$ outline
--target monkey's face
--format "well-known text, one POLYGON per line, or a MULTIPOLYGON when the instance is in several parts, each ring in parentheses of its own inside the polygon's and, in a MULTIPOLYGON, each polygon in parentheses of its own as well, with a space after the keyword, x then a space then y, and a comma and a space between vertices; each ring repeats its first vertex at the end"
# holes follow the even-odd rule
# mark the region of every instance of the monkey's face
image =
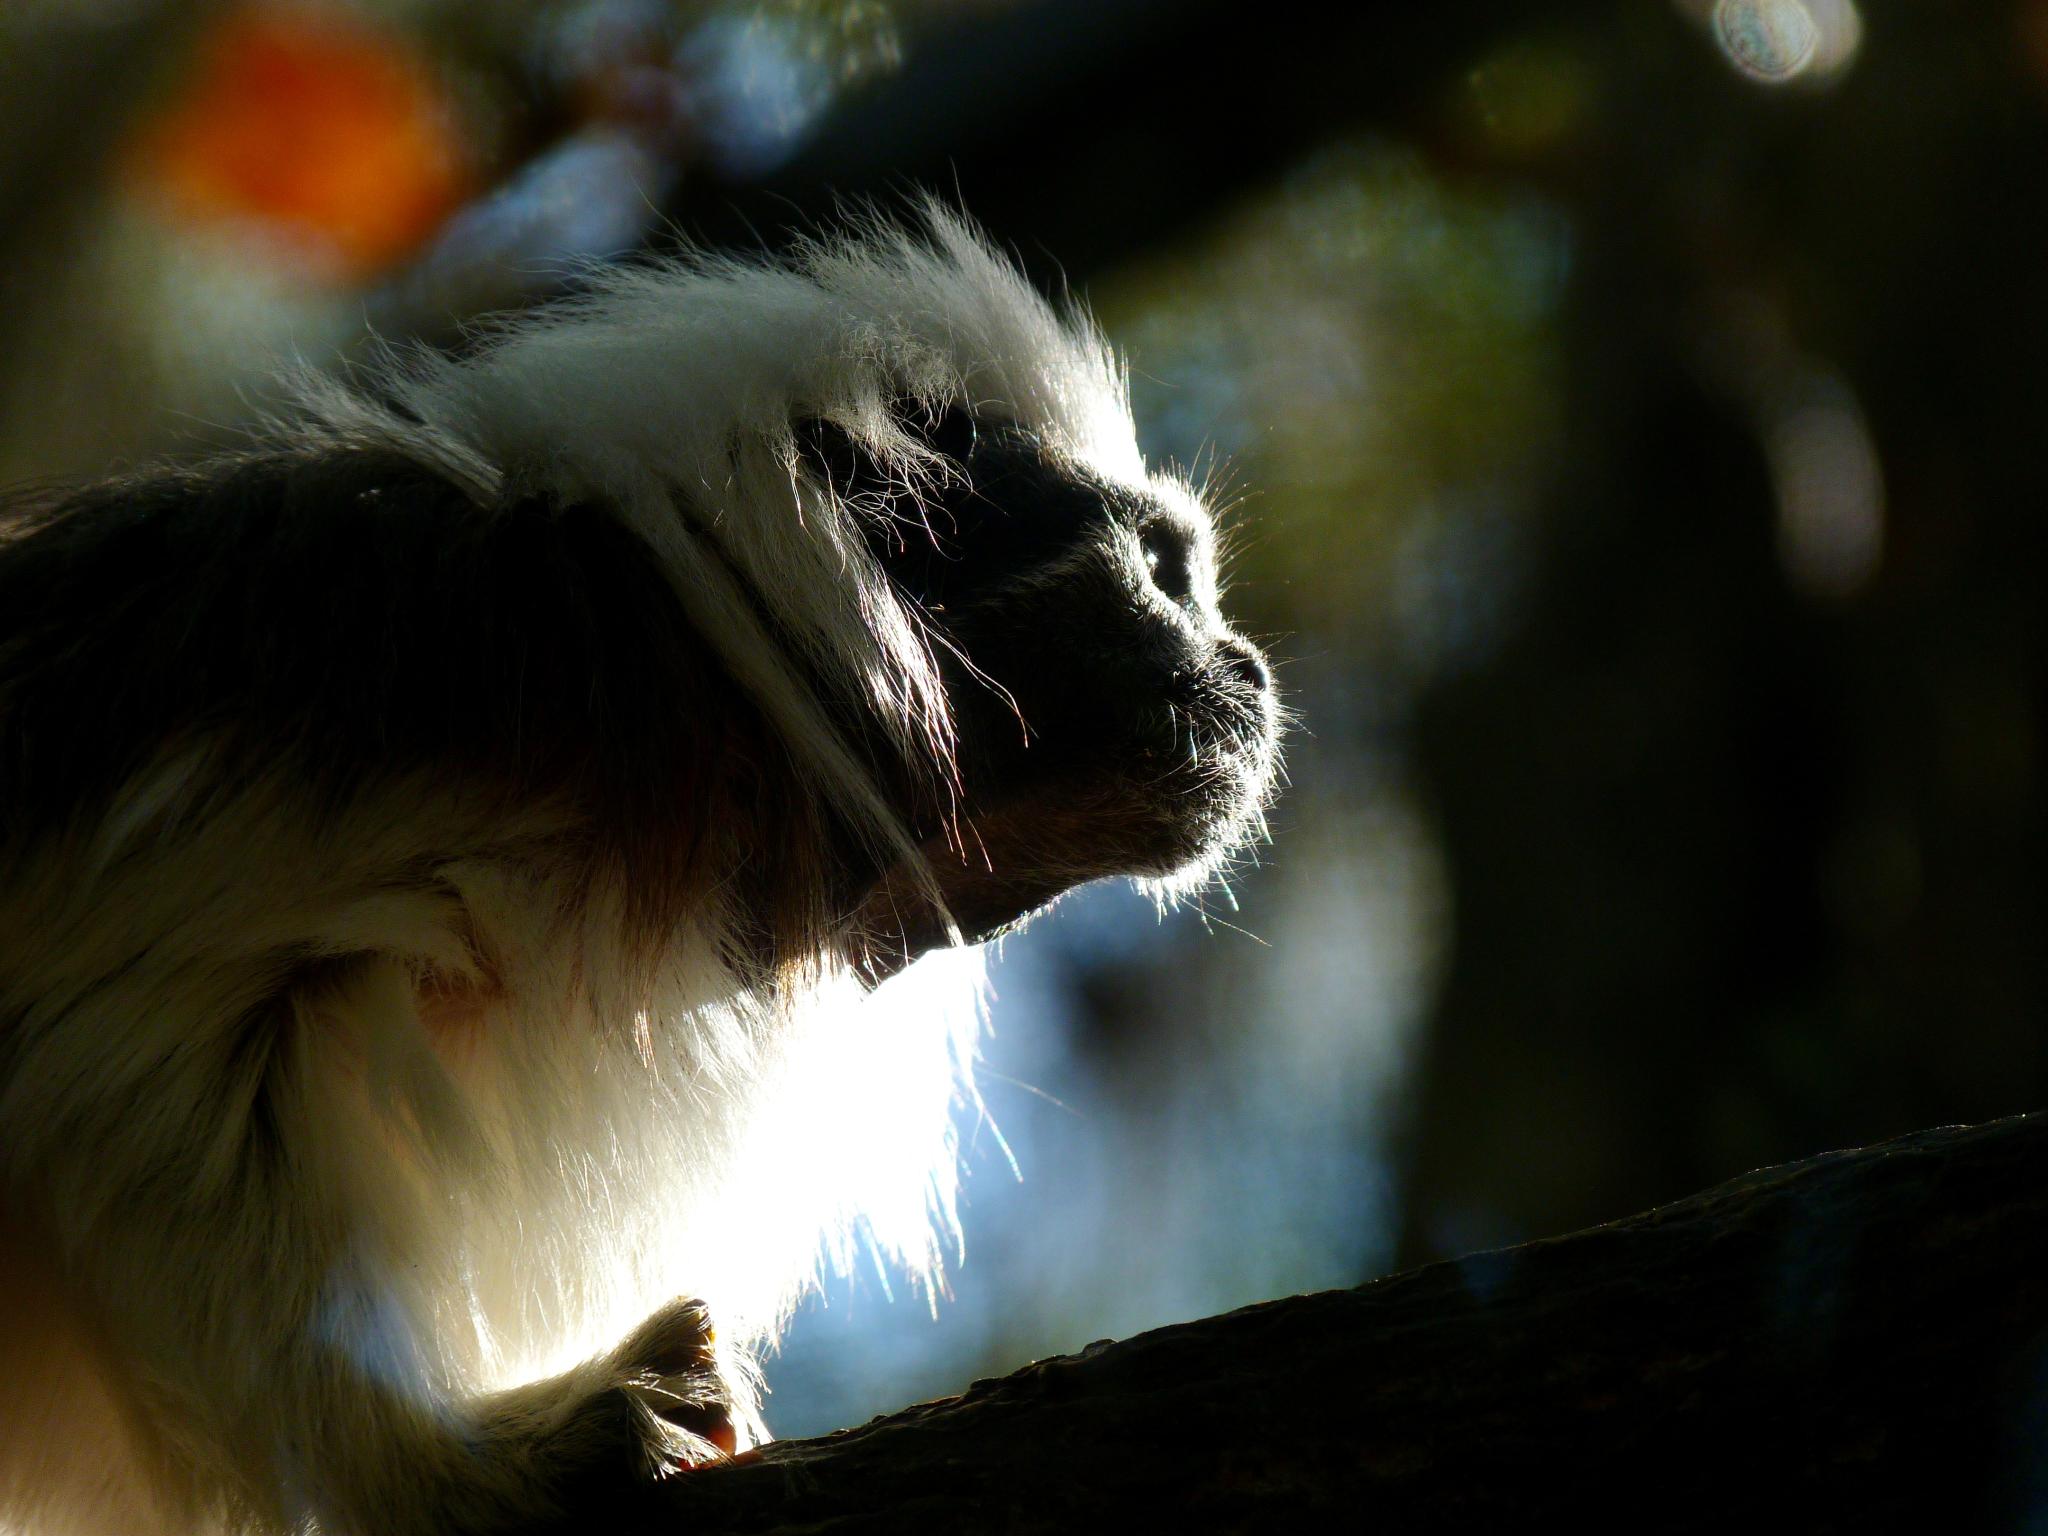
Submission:
MULTIPOLYGON (((934 438, 962 468, 959 479, 872 532, 871 546, 902 595, 922 608, 935 631, 958 731, 961 805, 933 807, 917 828, 954 920, 970 940, 996 935, 1072 887, 1107 876, 1143 876, 1170 885, 1199 879, 1255 833, 1275 772, 1278 713, 1269 671, 1258 649, 1227 626, 1219 612, 1213 536, 1206 510, 1177 487, 1114 485, 1014 429, 973 428, 949 417, 934 438)), ((906 897, 900 875, 881 881, 862 915, 910 956, 943 941, 941 925, 906 897)))

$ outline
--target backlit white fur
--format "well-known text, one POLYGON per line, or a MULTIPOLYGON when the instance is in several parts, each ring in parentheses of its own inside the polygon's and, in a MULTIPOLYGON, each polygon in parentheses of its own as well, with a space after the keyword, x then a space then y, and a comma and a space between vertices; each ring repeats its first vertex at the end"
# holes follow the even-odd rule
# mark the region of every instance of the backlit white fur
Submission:
MULTIPOLYGON (((0 1419, 0 1528, 76 1531, 282 1527, 312 1516, 401 1536, 441 1536, 420 1492, 477 1521, 530 1496, 517 1455, 479 1444, 469 1408, 482 1393, 558 1371, 581 1372, 533 1397, 539 1417, 604 1381, 604 1354, 671 1296, 706 1298, 738 1379, 824 1261, 844 1268, 868 1247, 931 1283, 954 1218, 955 1126, 976 1020, 973 957, 939 956, 873 995, 822 967, 805 993, 754 995, 717 958, 726 914, 706 909, 647 979, 620 949, 622 891, 573 902, 550 847, 566 812, 541 804, 511 825, 450 785, 422 779, 315 832, 282 780, 222 789, 203 741, 172 743, 90 836, 46 847, 0 891, 0 1014, 16 1017, 0 1059, 0 1288, 59 1304, 0 1317, 0 1369, 15 1372, 0 1419), (253 1058, 236 1030, 280 984, 276 955, 371 956, 286 1028, 289 1060, 253 1058), (415 1003, 422 977, 475 982, 477 953, 493 957, 497 996, 472 1030, 431 1030, 415 1003), (347 1352, 397 1403, 368 1401, 321 1372, 307 1334, 347 1352), (251 1170, 250 1116, 287 1118, 296 1162, 251 1170), (60 1305, 80 1273, 121 1317, 60 1305)), ((935 470, 890 403, 962 401, 1019 422, 1108 477, 1143 481, 1118 367, 1092 330, 1058 316, 959 223, 935 214, 917 235, 883 228, 774 267, 704 258, 614 273, 571 302, 506 327, 466 359, 410 361, 380 387, 397 409, 334 383, 305 384, 296 440, 383 444, 438 468, 488 504, 507 486, 603 497, 655 548, 694 623, 761 706, 813 787, 884 847, 913 860, 902 830, 801 679, 807 670, 855 696, 943 781, 952 732, 928 637, 865 553, 856 506, 798 479, 793 422, 828 418, 911 484, 935 470), (795 667, 706 542, 706 530, 804 656, 795 667)))

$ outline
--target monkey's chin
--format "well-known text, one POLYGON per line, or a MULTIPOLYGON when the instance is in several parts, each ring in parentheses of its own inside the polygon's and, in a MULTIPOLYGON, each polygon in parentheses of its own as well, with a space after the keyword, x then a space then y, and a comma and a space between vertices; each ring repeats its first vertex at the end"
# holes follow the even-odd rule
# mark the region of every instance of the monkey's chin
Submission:
POLYGON ((931 950, 992 940, 1017 931, 1076 887, 1107 879, 1130 878, 1170 897, 1201 883, 1255 834, 1271 772, 1269 750, 1168 797, 1156 797, 1156 781, 1138 795, 1127 786, 1090 797, 1031 797, 1016 807, 963 824, 962 835, 924 845, 925 869, 915 874, 899 863, 874 883, 861 900, 851 928, 850 956, 856 972, 876 986, 931 950), (943 911, 931 900, 934 885, 944 903, 943 911))
MULTIPOLYGON (((934 949, 980 944, 1018 930, 1079 882, 1048 882, 1035 888, 1021 883, 997 882, 992 877, 962 882, 938 879, 945 904, 943 911, 933 903, 928 889, 899 865, 873 887, 860 906, 849 947, 854 971, 870 986, 879 985, 934 949)), ((945 867, 934 860, 935 873, 945 867)))

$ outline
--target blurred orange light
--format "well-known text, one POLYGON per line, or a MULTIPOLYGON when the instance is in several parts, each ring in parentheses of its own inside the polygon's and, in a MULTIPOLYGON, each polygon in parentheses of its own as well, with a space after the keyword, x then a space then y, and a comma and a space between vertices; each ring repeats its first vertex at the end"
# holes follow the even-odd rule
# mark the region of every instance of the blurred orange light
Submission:
POLYGON ((453 115, 419 58, 401 40, 344 15, 268 5, 232 14, 212 29, 166 107, 145 127, 134 162, 145 183, 186 218, 257 221, 331 261, 339 278, 361 277, 387 266, 416 248, 465 197, 469 180, 454 138, 453 115))

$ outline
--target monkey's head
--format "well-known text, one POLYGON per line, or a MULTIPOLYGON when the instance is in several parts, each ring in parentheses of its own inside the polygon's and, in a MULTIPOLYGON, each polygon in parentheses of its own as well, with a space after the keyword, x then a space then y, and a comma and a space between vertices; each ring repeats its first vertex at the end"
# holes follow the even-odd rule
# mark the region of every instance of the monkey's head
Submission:
POLYGON ((910 792, 915 834, 945 909, 917 897, 908 867, 892 865, 866 893, 861 910, 869 971, 882 973, 947 940, 947 916, 969 941, 1001 934, 1076 885, 1111 876, 1139 877, 1164 897, 1197 883, 1262 829, 1262 810, 1275 775, 1279 711, 1265 658, 1221 616, 1212 518, 1192 488, 1168 476, 1113 477, 1014 421, 953 406, 932 412, 898 411, 936 457, 915 488, 882 489, 887 479, 842 432, 813 431, 817 467, 863 510, 864 540, 895 591, 929 627, 955 727, 954 770, 937 797, 910 792))

